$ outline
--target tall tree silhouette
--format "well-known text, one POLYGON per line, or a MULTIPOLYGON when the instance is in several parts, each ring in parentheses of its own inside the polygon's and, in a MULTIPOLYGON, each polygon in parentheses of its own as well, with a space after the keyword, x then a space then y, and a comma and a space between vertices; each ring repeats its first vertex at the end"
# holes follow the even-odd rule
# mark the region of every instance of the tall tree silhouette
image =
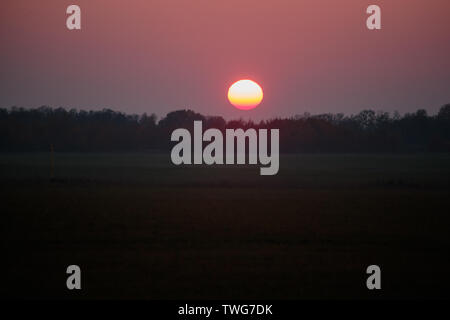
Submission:
POLYGON ((0 109, 0 152, 29 151, 48 151, 52 144, 56 152, 102 152, 158 150, 169 150, 173 144, 170 140, 170 135, 175 128, 186 128, 193 131, 193 121, 202 120, 204 128, 217 128, 223 132, 227 128, 275 128, 280 129, 280 151, 289 153, 310 152, 450 152, 450 103, 441 107, 437 115, 431 116, 423 109, 401 116, 397 113, 377 112, 370 110, 364 110, 355 115, 345 116, 341 113, 313 115, 305 114, 285 119, 271 119, 257 123, 240 119, 227 121, 218 116, 204 116, 191 110, 178 110, 169 113, 158 122, 155 115, 129 115, 108 109, 99 111, 69 110, 44 106, 34 109, 12 107, 8 109, 0 109))

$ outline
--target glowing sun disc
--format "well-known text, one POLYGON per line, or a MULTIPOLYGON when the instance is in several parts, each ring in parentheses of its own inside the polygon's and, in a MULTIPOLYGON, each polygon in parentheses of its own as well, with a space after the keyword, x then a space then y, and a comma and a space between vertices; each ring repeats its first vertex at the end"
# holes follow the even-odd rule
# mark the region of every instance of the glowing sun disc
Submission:
POLYGON ((228 99, 232 105, 239 109, 244 110, 249 110, 254 108, 260 104, 263 98, 263 92, 261 87, 255 82, 251 80, 245 79, 236 82, 231 85, 228 91, 228 99))

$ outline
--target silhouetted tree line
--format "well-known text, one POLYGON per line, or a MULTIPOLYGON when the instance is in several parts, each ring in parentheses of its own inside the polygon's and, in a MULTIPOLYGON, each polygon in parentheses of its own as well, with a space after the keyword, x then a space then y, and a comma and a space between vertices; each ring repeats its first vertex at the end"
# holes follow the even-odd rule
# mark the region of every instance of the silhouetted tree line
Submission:
POLYGON ((225 121, 222 117, 201 115, 190 110, 182 110, 171 112, 158 122, 155 115, 129 115, 107 109, 100 111, 82 111, 43 107, 32 109, 16 108, 0 109, 0 152, 23 151, 48 151, 51 144, 56 151, 69 152, 141 151, 152 150, 169 150, 173 144, 170 140, 170 134, 174 129, 183 127, 192 130, 193 120, 202 120, 204 130, 208 128, 217 128, 223 131, 227 128, 276 128, 280 129, 280 150, 287 153, 316 152, 450 152, 450 104, 442 106, 437 115, 429 116, 426 111, 421 109, 401 116, 397 113, 377 112, 370 110, 365 110, 355 115, 345 116, 341 114, 326 114, 314 115, 306 114, 285 119, 274 119, 258 122, 239 120, 225 121))

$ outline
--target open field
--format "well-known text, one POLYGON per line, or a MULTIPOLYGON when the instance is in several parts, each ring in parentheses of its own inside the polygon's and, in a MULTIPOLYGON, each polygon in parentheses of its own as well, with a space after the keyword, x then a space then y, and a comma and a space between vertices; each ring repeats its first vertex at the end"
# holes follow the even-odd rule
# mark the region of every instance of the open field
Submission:
POLYGON ((169 155, 139 154, 55 154, 54 180, 50 181, 50 154, 2 154, 0 160, 3 263, 7 271, 3 276, 2 294, 11 297, 57 297, 186 299, 191 298, 290 298, 449 297, 450 271, 450 155, 286 155, 281 157, 279 174, 275 176, 259 176, 259 166, 206 167, 202 166, 175 167, 171 164, 169 155), (77 263, 82 269, 82 291, 70 292, 65 288, 66 266, 77 263), (382 268, 382 291, 370 292, 366 289, 366 266, 377 263, 382 268))

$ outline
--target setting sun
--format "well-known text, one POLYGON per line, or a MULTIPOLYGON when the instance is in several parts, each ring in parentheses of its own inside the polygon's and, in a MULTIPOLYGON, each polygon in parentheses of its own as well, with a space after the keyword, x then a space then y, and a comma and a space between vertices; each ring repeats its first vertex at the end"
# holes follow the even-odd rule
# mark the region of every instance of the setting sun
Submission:
POLYGON ((255 82, 251 80, 246 79, 244 80, 240 80, 236 82, 229 88, 228 93, 228 98, 231 104, 237 108, 243 110, 249 110, 254 108, 262 102, 263 96, 263 92, 261 87, 255 82))

